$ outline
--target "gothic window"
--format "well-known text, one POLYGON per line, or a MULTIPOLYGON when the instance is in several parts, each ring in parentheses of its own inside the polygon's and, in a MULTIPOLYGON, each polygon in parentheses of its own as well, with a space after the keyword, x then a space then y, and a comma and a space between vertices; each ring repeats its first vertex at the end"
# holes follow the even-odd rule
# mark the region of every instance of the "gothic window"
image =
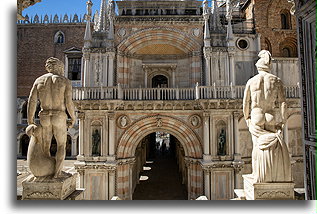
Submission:
POLYGON ((59 31, 55 34, 54 39, 54 43, 57 44, 64 44, 65 42, 65 36, 63 32, 61 31, 59 31))
POLYGON ((26 101, 23 105, 21 113, 22 113, 22 119, 27 119, 27 103, 26 101))
POLYGON ((287 47, 286 47, 282 49, 282 53, 283 57, 291 57, 291 52, 289 48, 287 47))
POLYGON ((81 57, 69 57, 68 60, 68 79, 73 80, 81 80, 81 57))
POLYGON ((272 54, 272 47, 270 42, 266 37, 265 39, 265 44, 264 49, 267 50, 272 54))
POLYGON ((21 152, 22 156, 27 156, 28 147, 30 139, 28 135, 24 134, 21 138, 20 140, 20 144, 21 152))
POLYGON ((281 16, 281 28, 284 29, 291 29, 291 21, 290 19, 291 17, 289 12, 285 10, 286 11, 282 11, 281 16))

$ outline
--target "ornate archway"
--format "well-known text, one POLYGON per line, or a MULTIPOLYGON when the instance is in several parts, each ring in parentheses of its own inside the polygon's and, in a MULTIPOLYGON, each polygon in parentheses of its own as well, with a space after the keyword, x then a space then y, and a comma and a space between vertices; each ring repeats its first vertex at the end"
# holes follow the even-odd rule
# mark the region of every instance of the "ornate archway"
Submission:
POLYGON ((200 165, 200 161, 202 158, 203 152, 199 137, 193 130, 180 120, 169 116, 159 115, 155 115, 138 120, 132 124, 123 134, 119 141, 117 149, 117 157, 118 161, 117 172, 117 195, 123 199, 132 199, 132 172, 136 149, 140 141, 149 134, 158 131, 170 133, 178 139, 182 145, 184 149, 188 180, 187 183, 188 199, 194 199, 203 194, 203 173, 200 165))

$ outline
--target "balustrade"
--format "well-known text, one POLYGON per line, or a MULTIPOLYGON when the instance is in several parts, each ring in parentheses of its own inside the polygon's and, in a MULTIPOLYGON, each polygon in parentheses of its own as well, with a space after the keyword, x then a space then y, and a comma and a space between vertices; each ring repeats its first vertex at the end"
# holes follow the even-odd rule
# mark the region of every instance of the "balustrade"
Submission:
MULTIPOLYGON (((116 87, 73 87, 73 99, 76 100, 184 100, 207 99, 242 99, 243 97, 245 86, 218 86, 215 85, 211 86, 197 86, 193 88, 121 88, 120 86, 116 87)), ((285 86, 285 94, 287 98, 300 98, 300 91, 298 86, 285 86)))

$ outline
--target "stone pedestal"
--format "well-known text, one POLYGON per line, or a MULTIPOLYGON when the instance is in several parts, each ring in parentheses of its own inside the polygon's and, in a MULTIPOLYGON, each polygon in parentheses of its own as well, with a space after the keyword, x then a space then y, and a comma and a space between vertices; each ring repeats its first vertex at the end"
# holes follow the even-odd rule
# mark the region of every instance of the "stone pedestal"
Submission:
POLYGON ((251 174, 247 175, 243 175, 244 183, 244 188, 245 196, 247 200, 294 200, 294 188, 295 184, 293 182, 277 183, 253 183, 253 178, 251 174))
POLYGON ((22 183, 23 190, 22 195, 22 200, 80 200, 83 190, 76 190, 76 174, 72 174, 63 172, 62 176, 56 179, 52 178, 36 178, 32 175, 25 179, 22 183))

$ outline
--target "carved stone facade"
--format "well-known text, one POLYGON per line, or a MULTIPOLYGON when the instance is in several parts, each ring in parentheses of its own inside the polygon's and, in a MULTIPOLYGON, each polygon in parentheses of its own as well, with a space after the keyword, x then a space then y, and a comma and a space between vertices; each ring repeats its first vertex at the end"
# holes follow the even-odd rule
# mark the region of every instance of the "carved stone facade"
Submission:
MULTIPOLYGON (((255 74, 254 63, 261 48, 261 38, 251 21, 244 20, 238 15, 245 12, 242 3, 233 9, 231 23, 225 18, 226 10, 221 1, 211 0, 218 3, 213 8, 203 7, 200 1, 128 1, 108 2, 102 0, 99 13, 93 16, 87 11, 85 23, 64 23, 48 24, 44 27, 39 23, 18 24, 18 119, 18 129, 21 133, 17 140, 19 145, 23 132, 23 109, 24 101, 34 79, 41 74, 46 56, 54 56, 65 60, 67 77, 70 72, 76 73, 74 67, 80 66, 80 79, 73 79, 73 98, 77 109, 78 119, 75 129, 69 130, 78 145, 76 166, 80 179, 80 187, 86 189, 83 197, 87 200, 109 200, 114 196, 118 196, 122 199, 133 199, 133 193, 138 183, 140 170, 145 163, 149 135, 154 132, 166 132, 173 136, 177 145, 176 158, 189 199, 195 199, 202 195, 213 200, 230 199, 234 197, 234 189, 243 187, 242 175, 251 173, 251 160, 252 144, 251 137, 242 118, 242 98, 244 85, 249 78, 255 74), (93 132, 97 129, 100 134, 100 155, 93 154, 93 132), (219 153, 219 137, 223 130, 225 134, 224 151, 219 153), (54 38, 60 36, 59 32, 63 32, 65 42, 54 44, 54 38), (186 6, 184 11, 182 7, 173 9, 173 5, 186 6), (30 44, 38 44, 44 51, 38 52, 39 47, 30 44), (112 4, 117 5, 115 11, 112 4), (158 82, 158 87, 153 87, 158 82)), ((296 123, 300 110, 297 68, 297 59, 279 58, 273 63, 273 73, 285 80, 288 105, 291 110, 287 132, 289 145, 293 145, 294 177, 297 187, 302 187, 303 179, 300 146, 301 126, 296 123)))

